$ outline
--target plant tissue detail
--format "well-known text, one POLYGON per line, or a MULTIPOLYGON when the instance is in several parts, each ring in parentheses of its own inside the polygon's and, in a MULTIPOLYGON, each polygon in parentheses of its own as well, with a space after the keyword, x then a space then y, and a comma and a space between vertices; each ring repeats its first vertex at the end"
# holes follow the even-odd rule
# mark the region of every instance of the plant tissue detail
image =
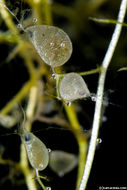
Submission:
POLYGON ((59 86, 59 90, 61 98, 66 101, 70 102, 75 100, 80 99, 86 98, 90 96, 90 92, 85 82, 81 76, 79 74, 75 73, 69 73, 65 75, 62 79, 59 86))
MULTIPOLYGON (((48 25, 39 25, 29 26, 25 28, 20 22, 14 14, 14 13, 10 11, 6 5, 0 1, 0 4, 17 20, 18 24, 18 28, 22 30, 26 34, 28 38, 43 61, 52 68, 53 72, 55 67, 61 66, 68 61, 71 56, 73 50, 72 43, 68 35, 61 29, 57 27, 48 25)), ((50 151, 41 140, 32 133, 26 130, 22 123, 19 130, 19 134, 24 145, 26 150, 29 161, 31 165, 35 170, 37 179, 41 186, 43 190, 51 190, 50 186, 46 188, 40 180, 39 172, 45 169, 49 165, 54 172, 61 177, 71 171, 77 166, 78 162, 78 158, 76 155, 59 150, 50 151)), ((71 73, 65 74, 63 78, 58 74, 54 72, 52 76, 56 79, 56 87, 58 87, 57 91, 63 101, 69 106, 71 102, 80 99, 85 99, 89 97, 94 101, 96 101, 96 96, 93 94, 91 94, 84 80, 80 74, 75 73, 71 73)), ((99 117, 94 119, 95 123, 95 128, 93 124, 92 139, 96 143, 90 143, 90 147, 86 164, 86 168, 84 172, 82 180, 81 179, 83 171, 81 171, 84 167, 86 151, 87 147, 87 140, 82 138, 77 138, 79 146, 79 156, 78 183, 80 183, 79 190, 85 190, 91 167, 93 159, 95 148, 92 144, 96 146, 99 142, 100 144, 102 140, 97 137, 100 121, 101 111, 96 110, 95 115, 99 115, 99 117), (94 150, 92 154, 92 149, 94 150), (82 148, 84 145, 84 149, 82 148)), ((0 118, 0 122, 6 126, 9 122, 11 128, 14 122, 11 117, 5 117, 3 114, 0 118)), ((73 121, 77 121, 76 127, 80 129, 80 125, 77 119, 75 112, 71 106, 72 114, 72 119, 71 118, 68 113, 68 116, 70 123, 73 128, 73 121)), ((38 20, 34 17, 33 21, 35 24, 38 20)), ((102 90, 101 94, 103 94, 103 90, 104 82, 102 84, 102 90)), ((37 80, 42 78, 41 73, 37 80)), ((99 96, 97 96, 97 102, 99 100, 99 96)), ((40 72, 35 72, 39 75, 40 72)), ((99 87, 101 84, 99 81, 99 87)), ((26 179, 28 177, 24 175, 26 179)), ((102 102, 99 103, 102 104, 102 102)))
POLYGON ((77 165, 78 164, 78 160, 77 156, 71 153, 69 153, 59 150, 53 150, 55 151, 51 151, 50 155, 50 159, 49 164, 50 168, 58 175, 61 177, 73 170, 77 165))
POLYGON ((18 28, 22 30, 29 35, 28 36, 28 37, 30 41, 33 45, 43 61, 47 64, 51 66, 53 68, 60 66, 67 62, 71 56, 72 52, 72 43, 68 35, 61 29, 57 27, 48 25, 38 25, 30 26, 25 29, 13 12, 9 10, 7 6, 0 1, 0 4, 6 8, 13 17, 17 20, 18 24, 18 28))
POLYGON ((28 158, 31 165, 36 171, 40 171, 45 169, 47 166, 49 162, 49 152, 44 143, 38 138, 30 132, 29 132, 24 128, 23 123, 20 127, 19 131, 21 138, 22 142, 24 145, 26 149, 28 158))
POLYGON ((35 26, 31 26, 26 28, 25 32, 27 32, 30 40, 34 46, 36 50, 44 62, 54 68, 62 65, 68 61, 72 53, 72 44, 70 39, 66 33, 61 29, 57 27, 45 25, 37 25, 35 26))

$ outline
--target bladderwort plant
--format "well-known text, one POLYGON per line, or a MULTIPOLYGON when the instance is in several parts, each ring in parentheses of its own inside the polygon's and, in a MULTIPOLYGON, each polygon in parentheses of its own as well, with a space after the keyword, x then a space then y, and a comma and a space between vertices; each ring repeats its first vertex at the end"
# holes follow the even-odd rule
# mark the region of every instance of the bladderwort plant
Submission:
MULTIPOLYGON (((10 128, 19 123, 21 118, 16 105, 25 101, 26 106, 25 107, 26 118, 22 128, 21 129, 20 134, 22 141, 20 149, 20 159, 18 163, 11 160, 5 159, 1 156, 0 159, 0 164, 12 166, 18 171, 24 175, 26 185, 29 190, 36 190, 39 188, 33 178, 37 177, 37 179, 41 186, 41 188, 45 190, 50 188, 43 184, 40 178, 42 177, 37 172, 46 168, 50 159, 53 159, 53 153, 55 154, 57 162, 50 161, 50 166, 59 176, 61 173, 65 174, 72 170, 76 166, 77 158, 74 154, 63 152, 59 150, 59 152, 51 151, 51 158, 47 147, 42 141, 31 132, 34 121, 38 120, 49 124, 54 123, 60 126, 65 127, 71 131, 77 140, 78 146, 78 166, 76 190, 85 190, 89 177, 94 157, 102 113, 103 100, 105 79, 108 67, 116 47, 121 31, 126 10, 127 0, 122 0, 121 2, 120 9, 114 32, 113 33, 110 44, 101 66, 95 69, 78 73, 76 72, 64 73, 66 74, 61 73, 62 69, 56 68, 65 64, 71 56, 72 52, 72 44, 68 34, 58 27, 52 26, 53 24, 51 10, 52 7, 51 2, 41 0, 37 1, 34 0, 30 1, 26 1, 31 10, 31 15, 22 22, 17 18, 16 14, 8 8, 5 1, 0 1, 0 11, 1 17, 9 31, 1 31, 0 36, 1 41, 14 44, 16 46, 8 56, 7 61, 13 60, 15 56, 19 54, 22 58, 29 74, 29 78, 28 80, 19 91, 0 111, 0 119, 2 124, 5 128, 9 126, 10 128), (95 108, 91 136, 89 146, 87 136, 83 131, 80 125, 73 102, 79 99, 83 101, 88 98, 93 96, 84 80, 83 76, 93 74, 100 73, 97 90, 95 108), (59 115, 58 117, 50 118, 44 117, 42 112, 46 99, 46 95, 44 94, 45 86, 44 76, 49 83, 49 87, 53 86, 55 81, 56 91, 56 99, 62 101, 67 118, 67 120, 59 115), (60 154, 63 154, 63 158, 65 162, 65 167, 60 169, 59 165, 62 161, 60 154), (33 168, 33 171, 29 166, 28 158, 33 168), (36 24, 30 22, 32 19, 37 21, 36 24), (54 82, 51 82, 51 75, 54 80, 54 82), (15 25, 14 17, 18 23, 15 25), (24 27, 25 23, 29 25, 24 27), (26 36, 22 35, 23 31, 26 36), (14 114, 15 110, 18 114, 14 114), (67 160, 71 159, 71 163, 67 160), (52 69, 53 74, 50 73, 52 69), (50 81, 48 78, 50 75, 50 81)), ((75 14, 71 9, 70 13, 69 10, 65 9, 65 13, 70 19, 70 14, 75 14)), ((50 181, 48 181, 48 186, 50 186, 50 181)), ((25 12, 21 13, 25 16, 25 12)))

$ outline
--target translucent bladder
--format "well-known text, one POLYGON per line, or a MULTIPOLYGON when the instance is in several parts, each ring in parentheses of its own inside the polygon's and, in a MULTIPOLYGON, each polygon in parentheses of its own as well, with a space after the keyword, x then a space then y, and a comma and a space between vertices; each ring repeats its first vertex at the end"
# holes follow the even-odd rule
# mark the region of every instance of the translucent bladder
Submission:
POLYGON ((36 170, 40 171, 45 169, 47 166, 49 162, 49 154, 48 150, 45 145, 41 140, 31 133, 29 132, 25 132, 25 133, 21 135, 21 139, 22 141, 25 146, 27 152, 28 158, 32 167, 36 170))
MULTIPOLYGON (((30 26, 26 28, 22 25, 16 16, 5 4, 0 1, 0 4, 16 19, 18 23, 18 27, 26 33, 28 34, 28 37, 30 41, 33 45, 43 61, 54 69, 54 68, 62 65, 68 61, 72 53, 72 43, 68 35, 61 29, 57 27, 48 25, 38 25, 30 26)), ((34 17, 34 24, 37 20, 36 17, 35 19, 34 17)))
POLYGON ((75 73, 69 73, 65 75, 62 79, 59 85, 59 90, 61 98, 65 100, 66 101, 70 102, 75 100, 80 99, 86 98, 90 96, 90 92, 84 80, 79 74, 75 73))
POLYGON ((26 28, 25 30, 27 33, 29 37, 30 42, 31 41, 35 48, 38 53, 44 62, 52 67, 55 67, 60 66, 67 62, 69 59, 72 53, 72 44, 70 39, 66 33, 61 29, 57 27, 53 26, 43 25, 38 25, 34 26, 31 26, 26 28))
POLYGON ((50 168, 58 175, 61 177, 62 176, 70 172, 71 171, 77 166, 78 160, 77 156, 73 154, 59 150, 53 150, 55 151, 51 151, 50 155, 50 159, 49 164, 50 168))

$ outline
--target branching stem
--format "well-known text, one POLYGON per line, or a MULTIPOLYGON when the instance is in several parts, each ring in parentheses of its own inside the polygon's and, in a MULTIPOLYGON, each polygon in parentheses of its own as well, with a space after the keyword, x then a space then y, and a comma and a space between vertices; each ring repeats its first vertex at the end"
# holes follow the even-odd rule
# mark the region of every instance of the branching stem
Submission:
MULTIPOLYGON (((85 190, 86 188, 86 187, 90 173, 93 161, 96 147, 96 142, 97 140, 100 123, 101 117, 101 113, 103 100, 103 96, 105 80, 108 67, 114 52, 119 38, 121 32, 122 26, 121 24, 117 23, 111 39, 109 46, 103 61, 102 64, 102 68, 101 73, 99 79, 97 93, 97 99, 95 107, 94 118, 93 122, 91 138, 89 147, 88 154, 84 171, 82 179, 80 185, 79 190, 85 190)), ((127 0, 122 0, 121 3, 119 12, 118 17, 118 22, 120 22, 122 23, 124 19, 127 5, 127 0)))

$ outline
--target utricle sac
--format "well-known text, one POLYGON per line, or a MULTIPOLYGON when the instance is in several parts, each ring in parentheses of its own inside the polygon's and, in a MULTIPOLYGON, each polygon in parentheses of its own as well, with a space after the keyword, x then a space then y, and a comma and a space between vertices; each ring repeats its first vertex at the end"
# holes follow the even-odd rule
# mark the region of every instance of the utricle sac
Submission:
POLYGON ((47 166, 49 162, 49 154, 48 150, 45 145, 41 140, 31 133, 29 132, 27 132, 21 135, 21 139, 23 143, 25 146, 27 152, 28 158, 32 167, 36 170, 40 171, 45 169, 47 166))
POLYGON ((65 74, 65 75, 60 82, 59 86, 59 90, 61 98, 66 101, 70 102, 75 100, 80 99, 86 98, 90 96, 90 92, 87 86, 87 85, 84 80, 79 74, 75 73, 67 73, 69 74, 65 74))
POLYGON ((63 30, 59 28, 54 26, 42 25, 37 25, 35 26, 31 26, 26 28, 25 30, 28 35, 29 39, 42 59, 44 62, 54 68, 62 65, 68 61, 72 53, 72 45, 71 41, 69 37, 63 30))

